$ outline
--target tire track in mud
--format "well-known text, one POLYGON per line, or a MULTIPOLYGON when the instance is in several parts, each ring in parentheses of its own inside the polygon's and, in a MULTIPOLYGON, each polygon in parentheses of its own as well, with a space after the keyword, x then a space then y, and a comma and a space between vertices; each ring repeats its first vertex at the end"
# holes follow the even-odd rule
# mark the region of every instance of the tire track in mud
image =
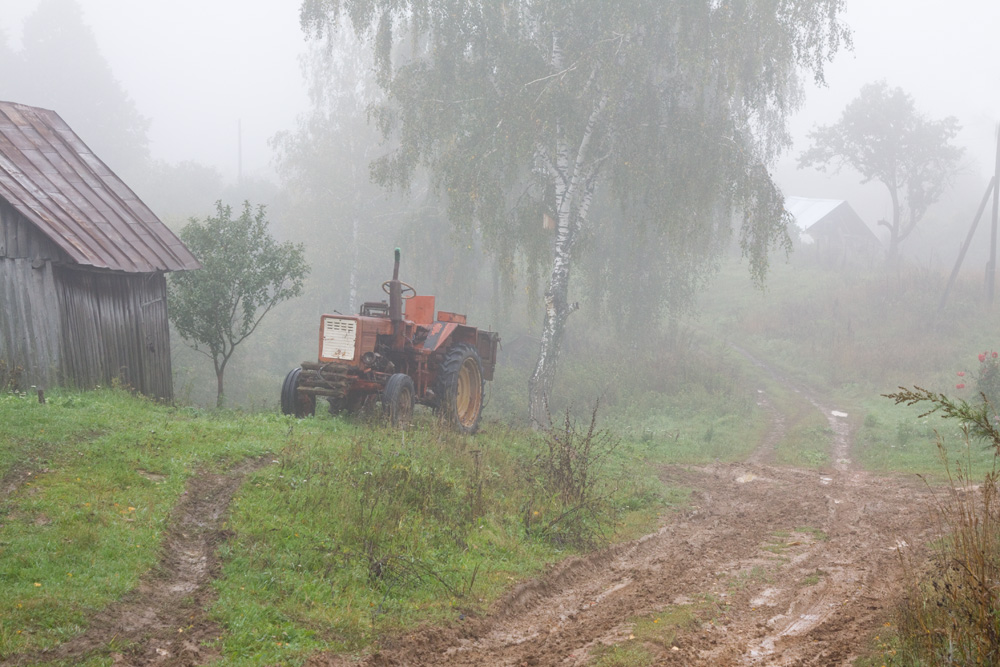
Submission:
POLYGON ((264 459, 246 460, 225 474, 199 472, 189 479, 178 503, 172 510, 158 565, 141 579, 138 586, 121 600, 96 614, 83 633, 49 650, 12 656, 0 665, 6 667, 34 664, 38 662, 78 660, 99 652, 106 652, 110 646, 123 646, 121 652, 111 653, 115 667, 129 667, 141 665, 161 665, 165 667, 187 667, 208 663, 219 656, 204 643, 222 634, 221 629, 207 618, 206 610, 215 599, 215 594, 209 585, 218 573, 217 546, 226 537, 222 525, 232 499, 247 473, 264 466, 264 459))
MULTIPOLYGON (((655 534, 584 557, 568 559, 537 579, 522 584, 498 602, 486 616, 383 641, 379 651, 358 660, 332 655, 315 655, 308 664, 312 667, 359 664, 374 666, 435 665, 461 666, 586 665, 592 661, 592 649, 628 641, 636 618, 657 614, 674 605, 686 606, 698 616, 694 627, 681 630, 669 647, 651 641, 644 644, 658 665, 849 665, 878 630, 903 589, 901 558, 921 558, 921 546, 937 533, 932 493, 917 478, 879 477, 852 468, 850 453, 853 435, 848 415, 829 408, 801 385, 795 389, 826 416, 831 426, 831 466, 820 471, 771 466, 774 447, 786 433, 785 420, 762 391, 757 403, 771 415, 771 428, 746 463, 664 468, 663 481, 693 489, 692 503, 685 511, 669 516, 655 534)), ((789 381, 747 354, 749 359, 788 386, 789 381)))

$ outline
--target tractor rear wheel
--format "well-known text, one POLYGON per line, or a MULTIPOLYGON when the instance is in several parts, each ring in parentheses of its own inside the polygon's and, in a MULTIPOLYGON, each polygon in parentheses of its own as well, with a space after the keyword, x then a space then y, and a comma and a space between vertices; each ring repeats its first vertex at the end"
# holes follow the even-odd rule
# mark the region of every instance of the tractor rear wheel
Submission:
POLYGON ((484 384, 481 359, 474 346, 467 344, 457 344, 447 351, 440 369, 436 392, 439 397, 438 409, 441 417, 462 433, 472 434, 478 430, 483 406, 484 384))
POLYGON ((299 418, 314 414, 315 409, 315 405, 314 401, 308 398, 300 399, 298 392, 299 382, 299 377, 302 371, 302 368, 294 368, 287 374, 282 386, 281 395, 281 405, 282 413, 288 415, 293 415, 299 418))
POLYGON ((412 420, 415 398, 415 386, 411 377, 403 373, 397 373, 392 375, 386 383, 382 395, 383 413, 393 427, 406 428, 412 420))

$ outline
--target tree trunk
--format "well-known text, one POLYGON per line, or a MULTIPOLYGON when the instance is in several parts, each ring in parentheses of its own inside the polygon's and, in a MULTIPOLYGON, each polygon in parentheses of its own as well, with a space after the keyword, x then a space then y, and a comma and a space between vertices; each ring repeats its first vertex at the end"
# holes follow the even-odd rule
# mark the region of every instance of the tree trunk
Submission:
POLYGON ((566 322, 573 309, 568 302, 568 294, 572 243, 574 235, 569 215, 560 215, 552 270, 545 296, 545 311, 539 356, 533 373, 529 381, 529 399, 530 421, 532 428, 544 428, 550 425, 548 402, 554 380, 566 322))
POLYGON ((890 267, 896 267, 898 260, 898 246, 902 239, 901 232, 902 218, 898 192, 898 188, 893 183, 889 188, 892 206, 892 224, 890 228, 890 238, 889 247, 887 255, 887 265, 890 267))
MULTIPOLYGON (((572 157, 568 142, 562 137, 557 142, 554 161, 548 165, 549 176, 555 195, 557 222, 552 268, 545 296, 545 313, 539 356, 534 373, 529 381, 529 415, 532 428, 543 428, 549 426, 548 401, 554 380, 566 322, 569 316, 578 307, 568 301, 570 270, 574 245, 579 231, 587 219, 589 208, 598 179, 600 160, 594 160, 590 154, 596 123, 606 107, 607 98, 603 97, 594 106, 578 144, 574 144, 572 157)), ((562 124, 557 122, 557 136, 561 134, 562 124)))
MULTIPOLYGON (((545 295, 545 312, 539 355, 534 372, 529 380, 529 417, 532 428, 538 429, 550 426, 548 403, 554 381, 564 333, 568 316, 578 307, 568 301, 571 260, 578 232, 587 219, 588 211, 596 184, 601 160, 593 158, 591 142, 594 138, 595 128, 607 104, 607 97, 603 96, 594 105, 582 134, 571 144, 564 133, 568 128, 560 121, 556 122, 554 157, 540 146, 538 155, 551 155, 549 159, 543 159, 555 197, 555 208, 557 222, 551 273, 545 295)), ((562 53, 558 33, 553 33, 551 64, 553 73, 562 70, 562 53)))
POLYGON ((224 403, 224 368, 220 367, 216 367, 217 385, 217 403, 216 405, 217 409, 223 407, 224 403))
POLYGON ((224 372, 232 352, 231 348, 228 354, 223 353, 221 359, 217 357, 213 358, 216 373, 217 383, 217 399, 216 408, 221 409, 225 405, 224 382, 224 372))

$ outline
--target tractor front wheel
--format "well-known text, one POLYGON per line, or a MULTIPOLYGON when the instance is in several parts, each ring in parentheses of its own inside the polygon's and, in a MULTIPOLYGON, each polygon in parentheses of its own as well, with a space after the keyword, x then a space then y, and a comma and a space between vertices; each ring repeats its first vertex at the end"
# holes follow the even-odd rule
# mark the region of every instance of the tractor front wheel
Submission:
POLYGON ((293 415, 299 418, 314 414, 315 408, 315 403, 310 397, 300 398, 298 393, 299 379, 302 369, 300 368, 294 368, 287 374, 282 386, 281 395, 281 407, 283 414, 289 415, 293 415))
POLYGON ((484 382, 481 359, 474 346, 467 344, 457 344, 447 351, 440 370, 437 386, 439 401, 438 409, 442 418, 462 433, 472 434, 478 430, 483 406, 484 382))
POLYGON ((409 425, 412 419, 416 392, 412 378, 404 373, 396 373, 391 376, 386 383, 382 395, 383 413, 389 421, 391 425, 395 427, 404 428, 409 425))

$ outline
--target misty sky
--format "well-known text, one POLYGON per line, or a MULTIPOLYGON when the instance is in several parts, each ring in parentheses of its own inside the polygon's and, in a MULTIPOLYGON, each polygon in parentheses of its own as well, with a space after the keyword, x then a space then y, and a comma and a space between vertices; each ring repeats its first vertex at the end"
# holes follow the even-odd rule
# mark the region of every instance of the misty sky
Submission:
MULTIPOLYGON (((306 102, 299 61, 305 43, 298 24, 298 1, 271 2, 238 0, 172 0, 168 2, 143 2, 120 0, 78 0, 113 71, 132 96, 140 112, 153 121, 150 134, 153 156, 171 161, 194 160, 217 167, 229 178, 235 177, 237 162, 237 124, 242 119, 244 173, 266 173, 271 159, 267 139, 279 130, 291 128, 306 102)), ((862 84, 883 78, 914 96, 918 109, 934 119, 954 114, 964 128, 958 140, 967 147, 970 166, 981 173, 992 172, 996 122, 1000 122, 1000 3, 996 0, 951 0, 947 3, 924 0, 848 0, 847 20, 855 32, 855 52, 841 54, 828 70, 828 89, 808 88, 806 104, 791 126, 798 140, 793 156, 806 147, 804 135, 814 124, 834 123, 846 103, 856 96, 862 84)), ((38 0, 2 0, 1 28, 16 47, 23 21, 38 0)), ((790 177, 796 195, 837 197, 830 183, 805 172, 790 177)), ((791 157, 779 167, 779 176, 793 171, 791 157)))
MULTIPOLYGON (((193 160, 215 166, 230 179, 236 176, 238 160, 238 126, 242 120, 244 174, 266 173, 272 157, 266 141, 277 131, 293 127, 297 113, 307 105, 298 58, 306 44, 298 25, 298 0, 275 2, 235 0, 171 0, 167 3, 124 0, 77 0, 112 71, 136 103, 139 113, 151 119, 150 140, 152 156, 174 162, 193 160)), ((1 0, 0 28, 17 48, 24 18, 35 9, 39 0, 1 0)))

